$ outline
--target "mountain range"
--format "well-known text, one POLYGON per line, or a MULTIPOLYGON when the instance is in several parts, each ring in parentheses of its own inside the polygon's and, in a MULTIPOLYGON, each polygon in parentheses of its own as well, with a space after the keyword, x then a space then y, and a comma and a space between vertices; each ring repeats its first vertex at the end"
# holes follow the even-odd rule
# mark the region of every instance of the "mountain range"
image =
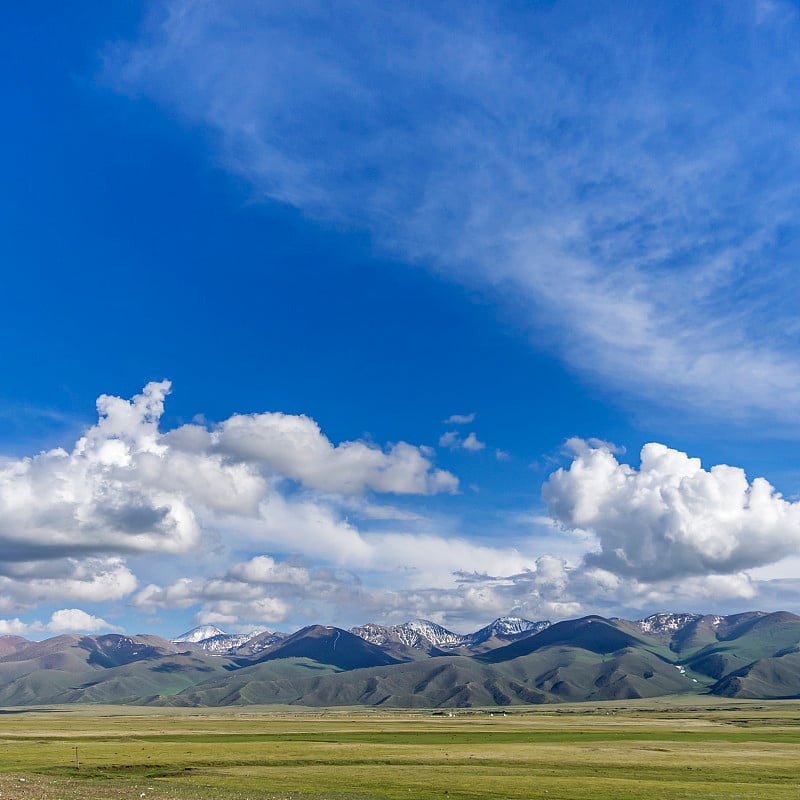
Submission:
POLYGON ((193 629, 170 641, 150 635, 65 635, 34 643, 18 636, 0 636, 0 706, 66 703, 106 703, 190 706, 281 703, 305 706, 377 706, 401 708, 451 708, 643 698, 688 693, 747 698, 800 698, 800 616, 784 612, 750 612, 728 616, 664 613, 633 621, 590 616, 554 624, 504 616, 472 634, 460 635, 430 621, 418 619, 399 625, 368 624, 347 630, 316 624, 292 634, 259 630, 231 635, 211 625, 193 629))

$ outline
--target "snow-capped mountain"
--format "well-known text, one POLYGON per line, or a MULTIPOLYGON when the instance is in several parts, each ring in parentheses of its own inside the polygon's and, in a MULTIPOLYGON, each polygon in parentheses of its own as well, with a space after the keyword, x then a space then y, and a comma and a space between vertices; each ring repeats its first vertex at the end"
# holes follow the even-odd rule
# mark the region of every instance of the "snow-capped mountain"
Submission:
POLYGON ((387 644, 398 626, 387 627, 374 623, 368 623, 361 626, 357 626, 349 629, 349 632, 360 637, 370 643, 379 646, 387 644))
POLYGON ((399 627, 404 629, 404 634, 409 640, 409 644, 413 641, 422 638, 434 646, 442 648, 448 648, 459 647, 466 643, 467 637, 455 633, 434 622, 423 619, 414 619, 399 627))
POLYGON ((398 645, 419 650, 429 650, 433 648, 449 648, 461 646, 466 638, 431 621, 422 619, 417 619, 398 625, 386 626, 370 623, 352 628, 348 631, 372 644, 385 648, 391 648, 398 645))
POLYGON ((536 622, 517 617, 505 616, 497 619, 488 625, 467 636, 468 646, 474 647, 494 638, 506 641, 511 641, 538 633, 550 626, 550 622, 546 620, 536 622))
POLYGON ((198 643, 210 638, 221 635, 226 635, 224 631, 213 625, 203 625, 192 629, 171 640, 174 643, 198 643))
POLYGON ((172 640, 176 644, 180 643, 193 644, 206 651, 213 654, 229 653, 245 645, 252 640, 267 632, 263 627, 244 633, 229 634, 214 626, 208 625, 197 627, 172 640))
POLYGON ((462 647, 475 648, 492 639, 508 642, 537 633, 550 625, 548 621, 534 622, 516 617, 501 617, 476 632, 464 635, 455 633, 429 620, 416 619, 400 625, 384 626, 374 623, 370 623, 350 629, 350 632, 375 645, 387 648, 400 644, 408 648, 423 650, 438 649, 452 649, 462 647))

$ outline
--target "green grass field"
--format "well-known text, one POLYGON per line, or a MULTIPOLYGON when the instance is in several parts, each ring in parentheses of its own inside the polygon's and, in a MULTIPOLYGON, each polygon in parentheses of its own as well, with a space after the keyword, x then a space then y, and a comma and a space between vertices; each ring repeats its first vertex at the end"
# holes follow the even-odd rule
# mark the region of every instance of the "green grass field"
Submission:
POLYGON ((330 712, 242 708, 169 710, 116 707, 65 707, 43 710, 0 709, 0 796, 3 800, 89 798, 285 798, 308 799, 385 798, 411 800, 475 798, 618 798, 771 798, 800 798, 800 702, 699 702, 694 698, 657 704, 639 702, 526 708, 503 712, 459 711, 455 716, 366 710, 330 712))

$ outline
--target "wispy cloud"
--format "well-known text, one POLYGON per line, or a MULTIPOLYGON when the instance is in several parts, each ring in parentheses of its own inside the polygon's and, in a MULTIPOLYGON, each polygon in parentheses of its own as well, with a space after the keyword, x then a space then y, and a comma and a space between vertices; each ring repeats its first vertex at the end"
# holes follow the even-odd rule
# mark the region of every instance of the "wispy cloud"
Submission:
POLYGON ((223 166, 250 182, 255 196, 288 203, 319 219, 364 227, 383 247, 503 296, 518 319, 577 369, 628 395, 728 416, 765 415, 794 422, 800 407, 800 372, 796 357, 799 330, 792 299, 797 293, 795 210, 800 199, 794 98, 800 67, 792 45, 800 31, 797 14, 787 5, 711 3, 680 16, 665 8, 560 3, 555 6, 388 6, 357 2, 327 6, 242 2, 215 4, 184 1, 160 4, 140 42, 118 44, 106 52, 104 80, 125 92, 151 96, 188 121, 208 128, 223 166))
POLYGON ((472 423, 476 418, 476 414, 475 412, 467 414, 454 414, 444 420, 444 424, 449 424, 460 425, 472 423))

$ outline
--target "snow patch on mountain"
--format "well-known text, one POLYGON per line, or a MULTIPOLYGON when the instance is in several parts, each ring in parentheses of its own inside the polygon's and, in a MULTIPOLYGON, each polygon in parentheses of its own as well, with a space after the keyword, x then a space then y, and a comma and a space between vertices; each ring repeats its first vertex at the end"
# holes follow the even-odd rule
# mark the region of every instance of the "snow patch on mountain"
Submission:
POLYGON ((460 646, 466 641, 466 637, 459 635, 431 621, 423 619, 416 619, 399 625, 384 626, 374 623, 368 623, 364 625, 351 628, 349 632, 363 639, 376 646, 385 647, 398 643, 410 648, 425 649, 432 647, 448 648, 460 646))
POLYGON ((421 637, 435 646, 449 648, 461 646, 467 642, 467 637, 455 633, 434 622, 423 619, 416 619, 408 622, 403 626, 398 626, 407 630, 407 634, 410 638, 415 635, 421 637))
POLYGON ((358 636, 368 642, 377 646, 382 646, 391 641, 391 635, 395 628, 400 626, 387 627, 374 623, 367 623, 367 624, 351 628, 349 632, 358 636))
POLYGON ((398 642, 408 647, 422 649, 433 647, 443 649, 451 649, 461 647, 473 647, 481 644, 493 637, 512 640, 537 633, 550 625, 549 621, 534 622, 517 617, 500 617, 477 632, 464 635, 453 632, 434 622, 424 619, 415 619, 400 625, 384 626, 374 623, 370 623, 350 629, 350 632, 377 646, 385 647, 398 642))
POLYGON ((255 655, 287 639, 289 634, 281 632, 271 632, 267 630, 263 630, 262 632, 250 638, 243 644, 239 646, 241 652, 247 655, 255 655))
POLYGON ((640 620, 636 620, 634 623, 642 632, 655 634, 664 633, 674 633, 684 628, 693 622, 701 618, 701 615, 689 613, 657 613, 640 620))
POLYGON ((224 653, 241 647, 257 636, 264 632, 263 628, 245 633, 231 634, 221 634, 206 638, 199 643, 204 650, 213 653, 224 653))

